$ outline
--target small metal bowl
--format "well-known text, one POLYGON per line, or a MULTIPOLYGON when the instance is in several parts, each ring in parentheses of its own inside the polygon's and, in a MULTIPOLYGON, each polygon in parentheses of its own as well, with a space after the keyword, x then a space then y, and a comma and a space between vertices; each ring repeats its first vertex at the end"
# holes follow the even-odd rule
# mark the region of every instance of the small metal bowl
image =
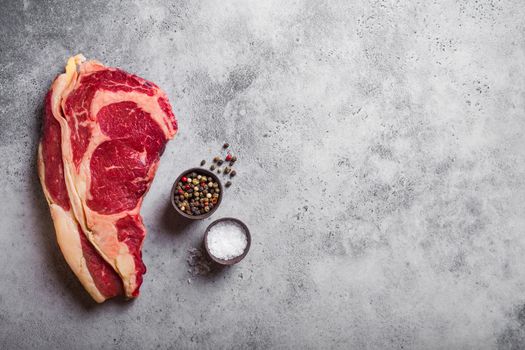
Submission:
POLYGON ((204 239, 204 243, 205 249, 209 257, 214 261, 219 264, 224 265, 232 265, 237 263, 241 261, 247 254, 250 248, 251 244, 251 236, 250 232, 248 228, 241 220, 234 218, 228 217, 224 217, 213 222, 208 226, 205 232, 204 239), (210 252, 207 241, 208 234, 211 228, 218 223, 224 221, 232 221, 240 225, 244 229, 246 236, 247 240, 247 244, 245 250, 241 255, 236 257, 229 260, 225 260, 217 258, 210 252))
POLYGON ((215 174, 208 170, 200 168, 191 168, 181 173, 174 183, 171 191, 170 198, 172 205, 177 212, 182 216, 189 219, 194 220, 201 220, 209 217, 216 211, 220 204, 222 200, 224 193, 222 184, 219 178, 215 174), (204 175, 207 177, 212 177, 213 181, 218 183, 220 191, 220 194, 217 202, 214 206, 209 212, 198 215, 190 215, 184 212, 179 209, 175 202, 175 193, 178 182, 182 181, 180 180, 185 176, 193 172, 195 172, 200 175, 204 175))

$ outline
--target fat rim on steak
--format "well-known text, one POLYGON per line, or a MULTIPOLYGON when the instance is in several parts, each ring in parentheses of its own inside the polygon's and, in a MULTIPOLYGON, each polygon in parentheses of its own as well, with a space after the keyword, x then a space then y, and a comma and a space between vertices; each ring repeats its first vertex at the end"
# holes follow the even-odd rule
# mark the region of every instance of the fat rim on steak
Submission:
POLYGON ((142 201, 151 184, 167 142, 174 137, 179 128, 166 94, 153 83, 119 69, 105 66, 94 60, 86 61, 82 55, 76 55, 68 60, 65 71, 56 78, 46 96, 41 139, 38 150, 38 172, 54 224, 58 243, 66 261, 89 294, 98 302, 120 295, 130 298, 138 296, 143 274, 147 271, 142 261, 141 249, 146 232, 140 213, 142 201))

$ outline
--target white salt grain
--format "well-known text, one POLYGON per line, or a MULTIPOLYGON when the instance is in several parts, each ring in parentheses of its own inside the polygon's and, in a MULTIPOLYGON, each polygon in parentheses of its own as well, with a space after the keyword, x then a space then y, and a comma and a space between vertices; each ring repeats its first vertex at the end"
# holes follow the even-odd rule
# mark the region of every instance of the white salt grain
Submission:
POLYGON ((207 243, 210 253, 215 257, 224 260, 230 260, 243 254, 247 244, 247 236, 242 226, 235 222, 231 221, 221 221, 210 228, 207 238, 207 243))

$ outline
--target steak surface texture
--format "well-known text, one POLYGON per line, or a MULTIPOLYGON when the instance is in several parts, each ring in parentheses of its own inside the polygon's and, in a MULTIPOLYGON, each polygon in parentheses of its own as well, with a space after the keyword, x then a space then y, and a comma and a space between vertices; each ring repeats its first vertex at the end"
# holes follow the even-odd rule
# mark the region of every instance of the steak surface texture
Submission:
POLYGON ((157 86, 151 82, 116 68, 107 67, 96 61, 87 61, 81 54, 68 59, 66 71, 55 79, 45 99, 42 134, 38 150, 38 172, 54 224, 58 243, 66 261, 89 294, 98 302, 120 295, 130 298, 137 297, 146 268, 142 260, 141 249, 146 232, 140 213, 142 201, 152 182, 166 144, 177 132, 177 123, 166 94, 157 86))

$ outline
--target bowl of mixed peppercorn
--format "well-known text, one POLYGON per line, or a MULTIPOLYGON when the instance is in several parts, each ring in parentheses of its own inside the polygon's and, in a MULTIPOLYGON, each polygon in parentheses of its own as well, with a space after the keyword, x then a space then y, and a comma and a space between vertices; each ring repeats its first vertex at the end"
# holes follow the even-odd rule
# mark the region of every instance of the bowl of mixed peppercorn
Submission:
POLYGON ((217 209, 221 202, 223 191, 222 184, 216 175, 210 171, 200 168, 192 168, 184 172, 178 177, 173 186, 171 194, 171 201, 173 206, 178 213, 184 217, 194 220, 200 220, 208 217, 217 209))

